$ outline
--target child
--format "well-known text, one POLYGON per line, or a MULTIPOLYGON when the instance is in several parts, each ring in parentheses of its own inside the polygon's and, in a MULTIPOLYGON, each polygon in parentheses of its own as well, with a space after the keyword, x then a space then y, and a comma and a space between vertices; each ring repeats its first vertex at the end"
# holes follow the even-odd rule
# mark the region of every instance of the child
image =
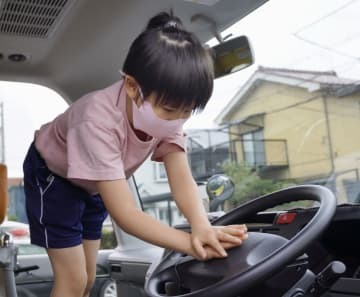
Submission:
POLYGON ((185 150, 185 138, 181 127, 194 111, 203 109, 212 93, 213 85, 213 66, 210 54, 193 34, 184 30, 179 19, 166 13, 160 13, 150 20, 146 29, 133 41, 123 66, 123 79, 107 88, 90 93, 79 99, 53 121, 42 126, 35 134, 35 141, 31 146, 24 162, 24 178, 27 212, 31 233, 31 243, 46 247, 54 273, 54 285, 51 296, 56 297, 88 296, 96 274, 96 256, 99 248, 102 224, 108 213, 123 230, 153 244, 191 255, 200 260, 226 256, 225 249, 240 245, 243 240, 247 238, 246 227, 242 225, 212 227, 199 198, 196 185, 191 175, 185 150), (136 207, 126 179, 150 156, 156 161, 164 162, 170 185, 176 203, 191 225, 191 234, 167 226, 144 213, 136 207))

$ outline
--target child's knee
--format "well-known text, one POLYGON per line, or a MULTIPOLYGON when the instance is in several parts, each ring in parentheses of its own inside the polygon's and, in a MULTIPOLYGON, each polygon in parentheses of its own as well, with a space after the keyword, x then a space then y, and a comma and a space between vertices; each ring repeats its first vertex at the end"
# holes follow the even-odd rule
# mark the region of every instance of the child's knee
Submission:
POLYGON ((52 296, 83 296, 87 286, 87 274, 85 270, 84 272, 76 273, 68 273, 64 275, 59 274, 55 275, 53 291, 52 292, 52 296))
POLYGON ((77 275, 73 275, 69 281, 70 281, 72 290, 80 293, 79 296, 81 296, 81 293, 85 291, 87 286, 88 280, 86 271, 82 272, 77 275))

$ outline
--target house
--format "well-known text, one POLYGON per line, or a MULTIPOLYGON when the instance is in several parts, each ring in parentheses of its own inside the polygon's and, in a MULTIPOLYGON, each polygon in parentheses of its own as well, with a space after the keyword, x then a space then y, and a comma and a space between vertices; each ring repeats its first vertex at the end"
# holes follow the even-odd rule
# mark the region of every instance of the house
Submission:
POLYGON ((334 72, 330 71, 323 72, 282 69, 259 67, 248 80, 238 91, 223 111, 217 116, 216 121, 220 125, 228 127, 231 140, 231 146, 237 161, 246 163, 258 167, 263 177, 279 180, 292 180, 298 183, 310 183, 325 184, 331 182, 330 187, 337 193, 338 199, 344 202, 357 200, 360 187, 359 179, 360 157, 360 137, 356 137, 360 123, 360 85, 359 81, 341 78, 334 72))
POLYGON ((205 181, 212 175, 223 172, 222 165, 224 161, 229 159, 229 134, 227 129, 195 129, 191 130, 187 130, 188 138, 187 153, 192 173, 196 181, 205 181))

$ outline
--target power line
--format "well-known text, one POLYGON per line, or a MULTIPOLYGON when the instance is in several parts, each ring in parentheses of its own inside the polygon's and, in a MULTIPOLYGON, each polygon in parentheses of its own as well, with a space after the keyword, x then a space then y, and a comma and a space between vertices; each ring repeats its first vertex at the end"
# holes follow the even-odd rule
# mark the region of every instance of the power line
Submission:
POLYGON ((267 115, 270 114, 279 112, 293 108, 310 102, 315 100, 323 98, 319 95, 318 94, 314 96, 307 99, 307 100, 290 105, 280 108, 272 110, 266 112, 267 115))
MULTIPOLYGON (((352 114, 348 113, 329 112, 330 115, 335 115, 345 117, 349 117, 359 119, 359 112, 358 110, 358 115, 355 115, 353 112, 352 114)), ((319 110, 314 108, 308 107, 298 107, 301 109, 307 110, 315 112, 323 113, 323 110, 319 110)), ((344 106, 342 105, 340 104, 340 106, 344 106)), ((347 108, 349 107, 344 107, 347 108)), ((353 107, 352 109, 354 109, 353 107)), ((350 110, 350 107, 349 108, 350 110)))
MULTIPOLYGON (((301 32, 321 22, 325 19, 336 14, 340 11, 353 4, 353 3, 359 1, 357 0, 352 0, 347 3, 341 6, 329 13, 323 16, 317 20, 309 24, 304 26, 293 34, 296 38, 302 41, 322 49, 348 58, 357 61, 355 62, 360 62, 360 58, 359 57, 355 57, 349 54, 337 50, 333 48, 319 43, 301 36, 301 32)), ((352 40, 356 38, 360 33, 358 33, 354 35, 343 40, 342 42, 352 40)), ((340 43, 339 41, 338 44, 340 43)))
MULTIPOLYGON (((261 95, 252 97, 251 99, 251 103, 253 103, 259 100, 261 100, 270 96, 276 95, 278 94, 282 95, 281 94, 289 95, 284 91, 286 90, 279 89, 275 89, 277 90, 261 95)), ((313 82, 312 79, 314 79, 323 74, 317 74, 313 76, 311 80, 303 80, 296 84, 290 86, 294 87, 303 87, 301 86, 309 82, 313 82)), ((292 94, 292 97, 303 99, 305 98, 301 96, 297 96, 292 94)), ((238 91, 244 86, 240 86, 236 92, 235 91, 235 96, 233 96, 233 98, 237 95, 238 91)), ((262 81, 270 82, 276 84, 276 82, 268 81, 264 80, 262 81)), ((259 79, 257 80, 261 80, 263 79, 259 79)))
MULTIPOLYGON (((346 65, 352 63, 352 66, 347 69, 354 69, 353 62, 360 62, 360 58, 343 52, 335 49, 333 47, 327 46, 317 42, 301 36, 301 32, 307 29, 312 27, 321 22, 325 19, 335 15, 340 11, 348 7, 359 0, 352 0, 334 10, 311 23, 304 26, 294 33, 293 32, 294 37, 313 46, 315 46, 326 51, 351 59, 352 60, 343 64, 346 65)), ((342 43, 345 41, 349 41, 355 39, 360 33, 354 35, 343 40, 342 43)), ((313 55, 309 55, 302 58, 300 61, 309 59, 313 57, 313 55)), ((333 66, 334 70, 338 66, 333 66)), ((358 83, 360 80, 357 80, 358 83)))
POLYGON ((301 36, 296 33, 292 34, 297 38, 305 42, 320 48, 340 55, 348 58, 353 59, 358 62, 360 61, 360 59, 358 58, 343 52, 339 51, 327 46, 321 44, 311 40, 305 38, 301 36))
MULTIPOLYGON (((333 70, 338 69, 341 67, 345 68, 345 70, 341 71, 346 73, 349 70, 347 69, 352 69, 356 67, 355 65, 354 67, 354 60, 359 63, 358 66, 360 66, 360 59, 357 59, 353 57, 350 58, 346 57, 346 58, 351 60, 333 65, 332 66, 333 70), (345 66, 347 65, 352 65, 349 67, 345 66)), ((291 62, 291 63, 286 64, 285 68, 286 67, 290 67, 292 65, 301 63, 303 61, 307 61, 312 58, 316 58, 316 56, 312 55, 307 55, 291 62)), ((353 83, 357 83, 360 82, 360 81, 358 78, 357 80, 355 79, 353 83)), ((345 75, 341 74, 341 77, 346 77, 345 75)), ((331 50, 327 50, 327 51, 331 51, 333 53, 335 52, 331 50)), ((317 54, 318 56, 322 56, 321 54, 317 54)), ((336 73, 340 72, 337 70, 336 73)), ((315 78, 318 76, 319 76, 318 74, 315 78)))
POLYGON ((320 18, 313 22, 304 26, 298 30, 298 31, 294 33, 297 34, 302 31, 303 31, 308 28, 313 26, 318 23, 319 23, 325 19, 336 14, 340 11, 353 4, 353 3, 359 1, 357 0, 352 0, 334 10, 329 13, 324 15, 320 18))
MULTIPOLYGON (((276 109, 270 110, 271 111, 266 111, 266 114, 270 114, 279 112, 293 108, 297 107, 297 108, 309 110, 322 113, 323 112, 322 110, 318 110, 314 108, 299 106, 305 104, 306 104, 317 99, 322 99, 321 95, 318 94, 303 101, 293 104, 276 109)), ((359 118, 359 115, 354 115, 354 113, 350 114, 351 113, 344 113, 330 112, 331 115, 336 115, 350 117, 355 118, 359 118)), ((353 111, 355 107, 348 105, 350 106, 345 105, 344 103, 338 102, 338 105, 353 111)), ((267 97, 265 96, 264 96, 260 98, 262 99, 263 97, 267 97)), ((259 100, 259 97, 256 99, 259 100)), ((253 103, 254 101, 250 102, 253 103)))

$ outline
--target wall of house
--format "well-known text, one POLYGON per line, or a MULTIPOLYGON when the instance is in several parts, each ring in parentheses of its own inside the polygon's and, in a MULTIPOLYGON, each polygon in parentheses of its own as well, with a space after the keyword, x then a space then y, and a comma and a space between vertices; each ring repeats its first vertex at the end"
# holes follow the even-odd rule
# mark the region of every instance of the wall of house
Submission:
POLYGON ((331 135, 333 144, 333 151, 335 162, 335 166, 337 171, 345 170, 354 167, 360 168, 360 139, 359 135, 360 119, 360 94, 350 96, 341 98, 328 97, 328 105, 331 135))
POLYGON ((336 174, 335 177, 336 189, 340 202, 352 202, 356 201, 360 202, 359 197, 360 197, 359 193, 360 184, 359 180, 360 160, 360 137, 358 137, 360 124, 360 93, 341 98, 327 97, 330 124, 329 127, 333 148, 334 165, 336 174))
MULTIPOLYGON (((264 138, 267 140, 278 140, 285 139, 289 167, 285 169, 277 171, 277 178, 282 179, 293 178, 298 179, 302 179, 325 176, 331 171, 331 164, 329 156, 329 149, 323 100, 320 93, 310 93, 304 88, 278 84, 267 82, 257 83, 259 84, 248 95, 241 107, 236 110, 231 117, 231 120, 241 119, 247 116, 264 112, 266 113, 264 117, 264 138)), ((274 142, 266 141, 265 146, 266 159, 269 165, 281 161, 284 157, 279 155, 279 149, 274 142)), ((242 155, 241 150, 238 154, 242 155)))

